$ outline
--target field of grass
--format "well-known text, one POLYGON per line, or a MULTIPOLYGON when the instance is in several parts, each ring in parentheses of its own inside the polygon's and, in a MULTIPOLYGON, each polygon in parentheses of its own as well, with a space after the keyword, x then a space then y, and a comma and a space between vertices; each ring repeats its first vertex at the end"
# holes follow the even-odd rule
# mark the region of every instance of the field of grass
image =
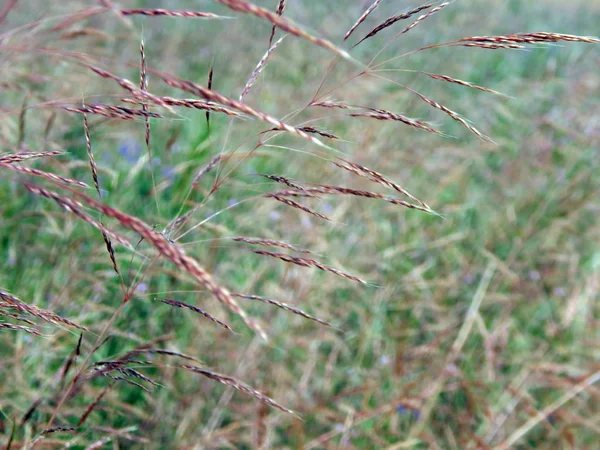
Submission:
MULTIPOLYGON (((283 15, 311 35, 330 39, 334 50, 289 32, 273 52, 240 106, 238 97, 269 46, 270 20, 230 9, 220 1, 85 1, 39 2, 6 0, 0 8, 0 442, 1 448, 414 449, 596 449, 600 438, 600 80, 600 44, 560 40, 508 50, 446 45, 412 53, 418 48, 468 37, 544 31, 583 36, 599 36, 600 6, 589 2, 474 0, 437 3, 351 47, 389 17, 419 7, 420 2, 383 0, 346 42, 342 37, 372 1, 287 1, 283 15), (211 70, 211 89, 228 98, 210 99, 241 117, 198 109, 156 105, 166 98, 202 100, 189 86, 207 86, 211 70), (141 7, 210 12, 227 18, 122 15, 121 10, 141 7), (330 325, 326 325, 255 298, 233 297, 249 318, 227 307, 229 292, 282 302, 330 325), (139 99, 142 40, 148 92, 157 100, 139 99), (103 234, 88 221, 99 221, 112 233, 113 265, 103 234), (267 123, 244 104, 297 128, 285 132, 278 123, 267 123), (85 188, 44 177, 45 172, 87 183, 85 188), (440 9, 394 40, 411 22, 442 5, 440 9), (372 109, 313 106, 326 101, 372 109), (281 241, 280 247, 254 244, 251 239, 281 241), (502 94, 481 91, 455 81, 460 79, 502 94), (428 206, 401 194, 399 185, 428 206), (35 151, 46 155, 14 162, 35 151), (188 79, 187 93, 173 85, 188 79), (340 48, 351 53, 347 60, 335 54, 340 48), (172 224, 191 210, 187 222, 172 224), (287 190, 296 196, 269 196, 287 190), (97 171, 97 193, 90 156, 97 171), (14 165, 44 172, 27 173, 14 165)), ((275 13, 278 0, 257 0, 253 2, 275 13)), ((277 29, 274 42, 286 33, 277 29)))

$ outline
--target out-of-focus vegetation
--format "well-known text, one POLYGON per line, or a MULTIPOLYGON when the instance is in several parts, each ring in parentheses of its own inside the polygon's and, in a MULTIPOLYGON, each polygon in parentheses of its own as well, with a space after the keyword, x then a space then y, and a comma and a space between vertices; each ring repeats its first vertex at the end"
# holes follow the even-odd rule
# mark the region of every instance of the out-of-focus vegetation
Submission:
MULTIPOLYGON (((517 50, 444 47, 406 55, 344 85, 374 58, 380 63, 424 46, 471 36, 544 31, 581 35, 597 35, 600 7, 589 2, 472 1, 454 2, 395 41, 390 39, 411 21, 394 25, 350 51, 356 62, 345 61, 306 41, 288 35, 274 52, 244 102, 296 126, 312 126, 339 136, 325 150, 291 134, 261 134, 270 124, 211 113, 208 127, 204 110, 151 108, 166 118, 150 120, 150 153, 146 150, 144 119, 123 121, 87 114, 103 202, 163 231, 172 219, 201 204, 181 233, 167 235, 232 292, 258 295, 288 303, 333 324, 330 328, 266 304, 237 299, 270 335, 266 343, 179 269, 113 219, 86 208, 88 214, 129 239, 135 252, 113 242, 122 280, 115 274, 100 232, 50 200, 30 194, 21 181, 36 183, 70 197, 70 190, 0 166, 0 290, 87 327, 75 358, 80 331, 62 324, 40 326, 41 336, 0 328, 0 442, 8 447, 94 448, 423 448, 456 449, 517 448, 596 448, 600 431, 598 376, 599 367, 600 205, 600 54, 598 45, 566 42, 517 50), (332 219, 328 222, 261 195, 288 188, 259 174, 282 175, 306 187, 323 184, 387 193, 385 189, 330 163, 338 155, 386 175, 437 211, 442 217, 372 199, 322 195, 297 200, 332 219), (317 269, 301 267, 254 253, 255 247, 228 239, 239 235, 288 242, 315 252, 307 256, 371 282, 365 286, 317 269), (348 117, 345 110, 306 108, 323 80, 320 98, 396 112, 427 121, 451 137, 432 134, 397 122, 348 117), (244 382, 298 413, 302 420, 180 366, 184 364, 205 367, 244 382), (158 353, 137 353, 129 369, 112 374, 143 386, 104 376, 92 377, 93 365, 150 347, 197 357, 201 364, 158 353), (483 142, 444 113, 430 107, 404 85, 461 114, 496 143, 483 142), (235 334, 192 312, 159 302, 162 298, 193 304, 230 324, 235 334), (414 71, 443 74, 507 94, 500 96, 437 80, 414 71), (189 192, 196 174, 220 153, 229 154, 189 192), (71 389, 75 375, 90 376, 89 382, 71 389), (77 422, 103 393, 83 424, 77 422), (150 377, 155 386, 134 374, 150 377)), ((212 89, 236 100, 267 47, 272 24, 209 1, 108 2, 115 8, 151 7, 208 11, 231 18, 216 20, 186 18, 122 16, 110 10, 84 18, 73 13, 100 7, 102 3, 69 0, 61 2, 17 2, 0 24, 0 154, 60 150, 62 155, 19 164, 92 183, 82 116, 59 108, 68 105, 117 103, 125 95, 119 85, 92 72, 84 61, 138 84, 142 38, 148 67, 148 91, 160 96, 192 97, 162 83, 153 69, 204 85, 213 67, 212 89)), ((384 1, 344 45, 341 38, 370 2, 288 2, 283 16, 347 49, 385 18, 416 6, 415 2, 384 1)), ((276 0, 255 2, 274 12, 276 0)), ((0 322, 30 326, 7 315, 0 322)))

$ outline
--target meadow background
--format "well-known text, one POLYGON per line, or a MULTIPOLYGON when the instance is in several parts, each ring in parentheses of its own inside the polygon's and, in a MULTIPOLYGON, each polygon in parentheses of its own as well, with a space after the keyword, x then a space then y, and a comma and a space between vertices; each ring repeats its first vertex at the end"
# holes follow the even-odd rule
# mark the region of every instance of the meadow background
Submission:
MULTIPOLYGON (((432 134, 395 122, 348 117, 328 109, 302 113, 290 123, 319 119, 309 124, 341 137, 326 143, 342 153, 321 149, 295 136, 279 135, 244 159, 268 125, 255 120, 238 120, 212 112, 208 128, 204 111, 182 110, 151 121, 151 158, 146 151, 144 120, 122 121, 87 115, 104 202, 161 230, 179 213, 201 203, 178 243, 231 291, 264 296, 288 303, 333 324, 330 328, 266 304, 238 300, 269 334, 267 343, 169 263, 142 242, 135 253, 114 245, 124 285, 113 270, 100 233, 50 200, 30 194, 20 181, 36 182, 68 196, 69 190, 0 168, 0 290, 87 327, 77 358, 71 358, 81 333, 72 327, 40 324, 41 337, 10 329, 0 329, 0 443, 8 448, 130 448, 476 449, 499 448, 594 449, 600 436, 600 390, 592 382, 599 374, 600 200, 600 48, 595 44, 561 43, 520 50, 440 48, 400 58, 381 69, 421 70, 466 80, 507 94, 501 97, 405 71, 378 72, 380 76, 408 85, 465 116, 496 143, 484 142, 401 86, 372 75, 338 87, 326 98, 390 110, 432 122, 452 138, 432 134), (256 174, 279 174, 307 186, 321 183, 377 190, 373 183, 332 165, 329 159, 341 155, 390 177, 444 217, 378 201, 347 196, 309 198, 306 204, 333 219, 330 223, 260 195, 283 187, 256 174), (87 408, 104 392, 85 423, 75 429, 41 435, 74 375, 87 364, 114 359, 143 346, 191 355, 213 371, 235 377, 298 413, 301 420, 215 381, 176 367, 181 361, 163 354, 137 354, 148 363, 130 366, 159 385, 123 375, 148 389, 106 377, 93 378, 61 406, 53 427, 75 427, 87 408), (291 265, 252 252, 251 246, 226 238, 252 236, 288 242, 315 252, 311 257, 371 282, 366 286, 318 270, 291 265), (236 333, 224 330, 198 314, 157 301, 166 298, 193 304, 227 322, 236 333), (194 176, 218 154, 236 153, 220 164, 188 195, 194 176), (108 323, 108 339, 86 360, 108 323), (216 179, 223 182, 208 198, 216 179)), ((64 54, 45 52, 40 48, 90 55, 95 65, 137 83, 142 35, 148 67, 205 85, 212 66, 214 90, 236 99, 267 47, 272 24, 253 16, 237 14, 212 1, 123 1, 117 6, 200 10, 233 17, 225 20, 134 16, 124 20, 111 10, 52 30, 71 14, 100 5, 92 1, 39 2, 19 0, 0 24, 0 153, 61 150, 62 155, 22 164, 92 184, 82 116, 59 109, 58 104, 109 103, 120 90, 115 82, 102 78, 64 54)), ((590 1, 456 1, 384 49, 380 61, 423 46, 468 36, 541 31, 598 36, 600 5, 590 1)), ((334 55, 305 41, 287 35, 244 101, 280 119, 310 102, 334 55)), ((343 36, 370 1, 288 1, 284 16, 341 46, 343 36)), ((418 2, 385 0, 348 42, 353 42, 391 15, 418 6, 418 2)), ((350 52, 366 64, 408 21, 381 33, 350 52)), ((358 71, 354 64, 339 61, 324 85, 330 90, 358 71)), ((148 73, 150 93, 186 97, 148 73)), ((104 216, 105 224, 136 243, 140 237, 104 216)), ((275 11, 277 0, 258 0, 254 3, 275 11)))

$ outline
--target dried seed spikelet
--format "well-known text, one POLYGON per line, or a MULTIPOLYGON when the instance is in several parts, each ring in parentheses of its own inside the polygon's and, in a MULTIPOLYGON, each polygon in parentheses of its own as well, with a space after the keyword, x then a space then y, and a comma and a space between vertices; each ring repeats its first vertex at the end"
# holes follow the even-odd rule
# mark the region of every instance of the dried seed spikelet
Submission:
POLYGON ((123 16, 140 15, 154 17, 160 16, 186 18, 206 18, 215 19, 226 18, 223 16, 219 16, 215 14, 211 13, 195 11, 183 10, 152 9, 146 8, 136 8, 134 9, 121 9, 120 12, 123 16))
MULTIPOLYGON (((179 106, 194 109, 204 110, 208 112, 219 112, 236 117, 244 117, 241 113, 225 107, 213 102, 195 99, 181 99, 170 97, 163 96, 157 97, 163 103, 170 106, 179 106)), ((143 104, 139 100, 131 99, 125 99, 122 101, 129 103, 136 103, 143 104)))
POLYGON ((299 130, 310 134, 315 134, 332 139, 338 139, 338 137, 337 136, 330 133, 319 130, 313 127, 307 126, 303 127, 298 127, 299 130))
POLYGON ((305 188, 286 177, 277 175, 261 174, 262 177, 269 179, 278 183, 280 183, 301 191, 305 190, 305 188))
POLYGON ((287 413, 295 415, 297 414, 293 411, 284 407, 271 398, 243 383, 231 377, 219 374, 205 369, 201 367, 195 366, 184 365, 180 367, 186 370, 203 375, 204 376, 218 382, 234 388, 235 389, 250 395, 260 401, 268 405, 287 413))
POLYGON ((459 85, 471 88, 485 92, 491 93, 499 95, 504 95, 497 91, 480 86, 473 83, 454 78, 450 77, 446 75, 438 74, 431 73, 422 71, 421 73, 428 76, 433 79, 440 80, 459 85))
POLYGON ((294 190, 280 191, 273 194, 282 197, 292 197, 307 196, 311 194, 349 195, 354 196, 384 200, 390 203, 406 207, 410 209, 414 209, 429 213, 436 214, 434 210, 417 205, 412 204, 395 198, 389 197, 379 193, 329 185, 317 185, 319 186, 306 188, 306 193, 294 190))
POLYGON ((494 142, 491 138, 487 136, 482 133, 469 123, 457 113, 427 97, 419 93, 420 92, 413 91, 424 101, 431 106, 437 109, 442 111, 456 121, 457 121, 482 140, 489 142, 494 142))
POLYGON ((278 253, 260 250, 254 250, 254 253, 261 255, 268 256, 290 263, 305 267, 312 267, 317 268, 323 271, 329 272, 344 278, 364 284, 369 284, 365 281, 357 277, 327 266, 315 260, 278 253))
POLYGON ((151 118, 162 118, 163 116, 157 113, 149 112, 145 110, 138 110, 121 106, 105 105, 92 105, 86 104, 79 107, 69 106, 62 106, 61 108, 67 111, 81 113, 95 114, 110 118, 115 118, 123 120, 133 120, 137 117, 151 118))
MULTIPOLYGON (((308 213, 316 217, 328 221, 332 221, 328 217, 317 212, 301 204, 284 197, 277 194, 271 194, 266 194, 265 197, 274 199, 286 205, 300 210, 308 213)), ((305 189, 304 192, 306 192, 307 196, 311 196, 312 189, 305 189)), ((301 192, 300 190, 295 192, 301 192)))
POLYGON ((382 0, 375 0, 369 7, 358 19, 354 24, 349 30, 344 37, 343 40, 346 41, 359 25, 366 20, 369 15, 377 8, 381 1, 382 0))
POLYGON ((12 163, 0 163, 0 167, 4 167, 19 172, 42 177, 51 180, 51 181, 74 185, 82 187, 89 187, 86 183, 68 178, 62 176, 47 172, 22 166, 12 163))
POLYGON ((569 42, 596 43, 600 43, 600 39, 595 37, 591 37, 563 34, 540 32, 535 33, 519 33, 506 35, 492 36, 483 36, 465 37, 455 42, 480 43, 493 45, 502 44, 539 44, 543 43, 564 41, 569 42))
POLYGON ((62 324, 86 331, 90 331, 87 328, 77 324, 50 311, 41 309, 33 305, 29 305, 18 298, 0 290, 0 299, 10 305, 10 308, 18 311, 38 318, 54 325, 62 324))
POLYGON ((356 107, 353 107, 353 106, 337 102, 327 101, 323 101, 319 102, 314 102, 310 104, 310 106, 323 107, 327 108, 348 109, 352 109, 356 107))
POLYGON ((241 94, 240 93, 239 101, 241 102, 245 96, 249 91, 266 65, 267 61, 270 56, 276 49, 286 36, 284 35, 271 46, 263 56, 259 62, 250 76, 241 94))
POLYGON ((426 122, 419 120, 410 118, 401 114, 383 110, 374 110, 369 112, 359 112, 350 114, 351 117, 366 117, 386 121, 398 121, 415 128, 438 134, 443 134, 426 122))
MULTIPOLYGON (((97 222, 97 226, 92 218, 80 212, 78 213, 82 219, 95 226, 100 227, 107 251, 114 270, 120 277, 120 273, 113 246, 109 236, 111 234, 104 226, 103 222, 97 222)), ((101 200, 102 196, 99 185, 97 166, 93 154, 91 140, 87 118, 87 116, 84 112, 83 118, 87 152, 94 183, 98 196, 101 200)), ((123 239, 111 233, 116 236, 118 241, 122 243, 123 239)), ((75 212, 73 208, 66 208, 70 211, 75 212)), ((127 241, 126 246, 130 244, 127 241)), ((64 203, 62 207, 66 207, 64 203)))
POLYGON ((205 317, 211 321, 228 330, 229 331, 233 331, 230 326, 213 316, 209 313, 201 309, 183 302, 178 301, 170 299, 160 299, 159 301, 166 304, 180 308, 186 308, 199 314, 205 317))
POLYGON ((0 155, 0 163, 8 163, 21 162, 29 159, 60 155, 64 152, 58 151, 50 151, 48 152, 28 152, 18 153, 12 154, 0 155))
POLYGON ((432 4, 425 4, 405 13, 393 16, 389 18, 385 21, 376 27, 363 38, 352 47, 355 47, 361 43, 365 40, 370 38, 374 36, 383 30, 389 27, 398 21, 407 19, 423 10, 430 8, 434 5, 432 4))
POLYGON ((251 14, 269 21, 281 29, 293 35, 306 40, 313 44, 324 48, 348 60, 352 60, 352 57, 345 51, 335 46, 334 44, 327 40, 315 37, 306 32, 287 19, 263 8, 257 6, 249 2, 242 0, 215 0, 234 11, 251 14))
MULTIPOLYGON (((227 289, 217 284, 209 273, 193 258, 187 255, 181 247, 170 241, 162 234, 155 231, 148 225, 137 217, 128 215, 106 205, 96 201, 82 193, 73 191, 84 203, 102 213, 117 220, 124 226, 137 233, 149 243, 164 257, 172 262, 178 267, 189 274, 202 286, 206 288, 224 305, 231 311, 241 317, 244 322, 266 340, 266 334, 258 324, 246 314, 232 297, 227 289)), ((26 183, 27 188, 35 193, 39 191, 39 187, 26 183)))
POLYGON ((338 160, 342 162, 334 162, 335 165, 359 176, 364 177, 374 182, 390 188, 402 194, 426 208, 431 209, 428 205, 415 197, 403 188, 379 173, 359 164, 340 158, 338 160))
MULTIPOLYGON (((286 6, 286 0, 279 0, 278 5, 277 11, 276 12, 277 16, 282 16, 285 8, 286 6)), ((268 47, 271 47, 272 45, 276 30, 276 25, 273 25, 269 41, 269 43, 268 47)))
POLYGON ((42 334, 38 331, 32 328, 21 325, 16 325, 8 323, 0 322, 0 329, 20 330, 21 331, 38 336, 42 336, 42 334))
POLYGON ((450 4, 452 2, 445 2, 434 8, 426 14, 422 15, 414 22, 397 35, 398 36, 406 33, 416 26, 420 23, 450 4))
POLYGON ((310 315, 303 311, 288 304, 270 299, 264 297, 253 295, 236 294, 231 294, 236 297, 245 299, 256 300, 278 307, 282 309, 293 313, 310 320, 315 321, 323 325, 327 326, 331 326, 330 323, 310 315))
POLYGON ((258 245, 270 247, 275 247, 287 249, 299 253, 308 254, 312 253, 310 250, 299 248, 295 246, 281 241, 277 241, 268 239, 257 238, 243 237, 236 237, 231 240, 238 242, 242 242, 254 245, 258 245))

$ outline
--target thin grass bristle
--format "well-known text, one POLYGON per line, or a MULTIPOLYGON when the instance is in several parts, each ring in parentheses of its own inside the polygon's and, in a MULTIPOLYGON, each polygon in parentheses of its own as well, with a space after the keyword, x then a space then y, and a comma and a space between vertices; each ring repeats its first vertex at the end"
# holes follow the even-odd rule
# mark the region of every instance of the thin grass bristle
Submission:
POLYGON ((230 326, 213 316, 209 313, 201 309, 189 304, 175 300, 171 299, 159 299, 160 302, 176 307, 181 308, 185 308, 197 313, 201 315, 225 329, 231 332, 233 332, 230 326))
POLYGON ((368 284, 368 282, 357 277, 346 273, 334 268, 329 267, 315 260, 307 258, 298 257, 281 253, 277 253, 261 250, 253 250, 253 252, 259 255, 268 256, 289 263, 304 267, 310 267, 319 269, 323 271, 329 272, 344 278, 364 284, 368 284))
POLYGON ((192 372, 200 374, 208 378, 231 387, 237 390, 247 394, 266 404, 286 413, 294 415, 298 415, 295 412, 281 405, 271 398, 243 383, 231 377, 219 374, 205 369, 201 367, 185 365, 182 365, 181 368, 192 372))
POLYGON ((398 192, 428 209, 431 209, 427 204, 415 197, 403 188, 387 178, 383 175, 366 167, 354 162, 340 158, 338 160, 333 162, 335 165, 359 176, 367 178, 371 181, 382 185, 392 189, 398 192))
POLYGON ((331 326, 330 323, 313 316, 295 307, 288 304, 267 298, 255 295, 248 295, 236 293, 237 294, 231 294, 236 297, 241 298, 260 301, 261 302, 272 305, 300 316, 305 318, 316 322, 326 326, 331 326))
MULTIPOLYGON (((332 220, 326 216, 315 211, 299 203, 279 195, 276 193, 271 193, 269 194, 265 194, 265 197, 274 199, 281 203, 282 203, 293 208, 298 209, 311 215, 316 217, 328 221, 332 220)), ((306 192, 308 196, 312 196, 310 190, 306 189, 303 191, 306 192)), ((301 190, 296 192, 302 192, 301 190)))
POLYGON ((276 247, 291 250, 295 252, 304 254, 308 254, 313 253, 309 250, 305 249, 294 246, 285 242, 268 239, 258 238, 253 238, 240 236, 231 239, 236 242, 241 242, 253 245, 257 245, 271 247, 276 247))

